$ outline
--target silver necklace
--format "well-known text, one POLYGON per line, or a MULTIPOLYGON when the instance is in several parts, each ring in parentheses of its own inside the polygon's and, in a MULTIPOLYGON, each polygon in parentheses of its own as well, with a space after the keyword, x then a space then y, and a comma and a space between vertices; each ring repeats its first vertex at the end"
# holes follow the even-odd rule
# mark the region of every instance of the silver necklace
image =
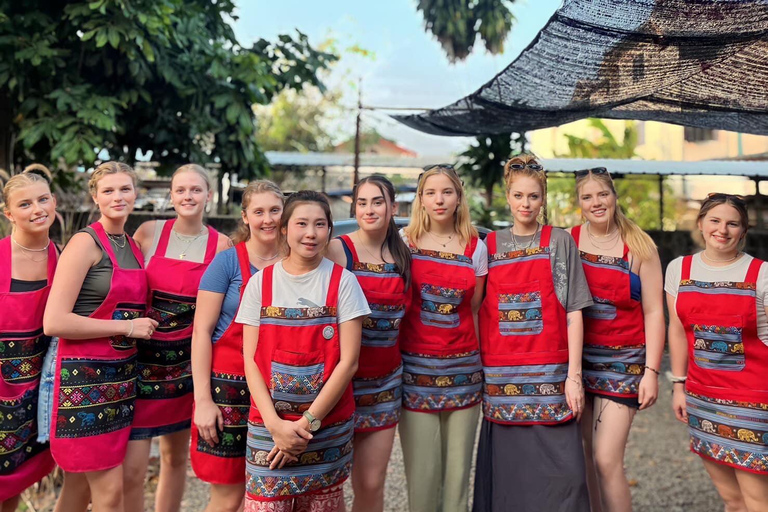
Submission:
POLYGON ((453 240, 454 234, 449 235, 447 236, 448 240, 446 243, 442 243, 438 238, 446 238, 446 236, 435 235, 430 232, 430 231, 426 231, 433 239, 438 244, 443 246, 443 248, 446 248, 449 243, 453 240))
POLYGON ((714 259, 710 257, 706 254, 706 251, 702 251, 702 257, 708 260, 713 263, 729 263, 734 261, 739 258, 742 254, 742 252, 741 251, 737 252, 735 256, 729 259, 724 259, 722 260, 718 259, 714 259))
POLYGON ((265 261, 270 261, 278 257, 279 256, 279 252, 278 252, 273 255, 273 256, 265 258, 260 256, 256 254, 253 256, 260 260, 265 261))
POLYGON ((48 257, 48 253, 42 254, 41 258, 37 259, 33 257, 34 256, 26 253, 28 252, 33 253, 38 253, 47 250, 50 244, 50 239, 48 239, 48 243, 46 245, 43 249, 30 249, 23 246, 14 240, 11 235, 11 241, 21 249, 21 254, 27 259, 33 262, 38 263, 45 261, 48 257))
MULTIPOLYGON (((540 226, 537 220, 536 229, 533 234, 527 246, 521 249, 529 249, 531 248, 536 235, 538 232, 540 226)), ((514 250, 519 250, 518 247, 519 247, 516 238, 514 231, 514 225, 510 230, 512 237, 512 241, 514 250)))
POLYGON ((107 233, 108 238, 116 247, 121 249, 125 247, 127 243, 127 237, 125 233, 118 235, 107 233), (123 243, 121 244, 117 241, 122 240, 123 243))
POLYGON ((204 226, 199 234, 194 236, 182 235, 177 232, 177 231, 172 229, 173 234, 180 243, 186 243, 186 245, 179 255, 177 259, 183 260, 186 256, 188 251, 193 243, 206 233, 208 233, 204 226))
POLYGON ((602 250, 608 251, 614 248, 617 244, 620 238, 620 233, 618 228, 614 230, 611 234, 608 234, 602 237, 598 237, 592 233, 590 227, 589 221, 586 226, 587 233, 590 240, 595 247, 598 247, 602 250), (604 238, 604 240, 600 240, 600 238, 604 238), (611 244, 610 247, 606 244, 611 244), (602 246, 599 244, 603 244, 602 246))
POLYGON ((366 246, 362 241, 360 238, 359 233, 357 236, 360 246, 362 246, 365 251, 375 260, 379 260, 386 263, 386 262, 383 257, 383 254, 380 255, 378 259, 370 252, 366 246))

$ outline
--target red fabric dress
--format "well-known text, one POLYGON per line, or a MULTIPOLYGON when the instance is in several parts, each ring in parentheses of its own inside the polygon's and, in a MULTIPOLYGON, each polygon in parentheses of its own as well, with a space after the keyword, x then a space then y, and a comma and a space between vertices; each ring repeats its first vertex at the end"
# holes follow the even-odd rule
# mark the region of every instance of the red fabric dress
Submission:
POLYGON ((481 401, 482 370, 471 306, 471 301, 475 290, 476 278, 472 258, 478 239, 473 237, 467 245, 464 254, 458 254, 419 249, 411 245, 412 261, 412 301, 407 311, 401 327, 400 341, 403 360, 403 407, 409 410, 428 413, 472 407, 481 401))
POLYGON ((485 297, 480 312, 481 349, 485 381, 483 408, 485 419, 501 424, 520 425, 550 425, 569 421, 574 416, 565 399, 565 384, 568 368, 568 353, 566 312, 556 295, 550 260, 551 226, 543 226, 540 237, 540 246, 511 252, 497 252, 497 232, 489 234, 486 240, 489 257, 489 270, 485 297))
MULTIPOLYGON (((289 308, 273 306, 273 266, 263 269, 262 298, 258 343, 255 360, 272 396, 275 409, 282 419, 293 421, 299 419, 304 411, 308 410, 335 369, 340 359, 339 327, 337 317, 338 292, 343 268, 334 264, 325 306, 306 308, 289 308)), ((248 434, 246 500, 269 501, 291 499, 298 496, 319 493, 338 486, 348 478, 352 462, 353 415, 355 406, 351 381, 337 404, 323 420, 321 429, 313 434, 313 438, 297 463, 289 463, 281 469, 270 470, 267 455, 275 444, 255 404, 251 407, 248 434)))
POLYGON ((40 379, 43 361, 51 339, 43 334, 43 315, 57 262, 57 253, 53 242, 48 246, 47 285, 42 289, 26 292, 11 292, 12 256, 10 236, 0 240, 0 334, 0 502, 16 496, 49 473, 55 465, 47 445, 36 442, 37 432, 37 407, 40 379))
POLYGON ((204 261, 200 263, 166 257, 166 251, 175 219, 165 222, 155 251, 146 268, 149 291, 147 316, 160 322, 151 340, 138 340, 138 390, 131 439, 145 439, 190 428, 193 398, 191 366, 191 340, 197 292, 203 274, 216 253, 218 234, 213 228, 208 227, 208 238, 204 261))
MULTIPOLYGON (((643 309, 641 301, 632 297, 630 264, 628 259, 629 249, 625 244, 622 258, 580 252, 584 270, 593 300, 595 304, 583 310, 584 328, 583 369, 585 391, 590 393, 631 399, 638 397, 638 387, 644 371, 645 361, 645 337, 643 309)), ((578 246, 581 226, 574 226, 571 233, 578 246)))
POLYGON ((400 324, 410 301, 410 290, 405 288, 405 284, 394 263, 374 264, 360 262, 352 240, 347 235, 339 237, 352 256, 351 268, 368 300, 371 314, 364 320, 358 370, 353 380, 354 395, 356 404, 355 419, 355 432, 362 432, 380 430, 395 427, 399 421, 402 399, 402 363, 398 338, 400 324))
MULTIPOLYGON (((197 428, 192 428, 191 437, 191 465, 197 477, 208 483, 225 485, 240 484, 245 481, 245 460, 249 410, 251 403, 245 375, 243 353, 243 326, 232 321, 225 332, 212 346, 211 392, 214 403, 219 407, 224 419, 224 429, 219 434, 219 443, 212 447, 200 437, 197 428)), ((241 301, 243 292, 251 277, 250 264, 245 243, 240 243, 235 248, 238 258, 242 280, 240 292, 241 301)))
MULTIPOLYGON (((61 338, 58 348, 51 431, 51 451, 58 465, 68 472, 88 472, 108 469, 119 466, 124 460, 134 414, 137 373, 136 339, 120 336, 72 340, 61 338)), ((128 320, 145 316, 147 293, 146 274, 142 264, 143 257, 139 249, 130 237, 125 237, 141 268, 137 269, 123 269, 119 267, 112 245, 101 224, 97 222, 91 225, 109 258, 113 269, 109 293, 103 302, 88 318, 111 320, 128 320)))
POLYGON ((691 279, 692 255, 683 259, 681 278, 675 303, 677 313, 685 330, 688 342, 687 410, 692 452, 716 462, 755 473, 768 474, 768 348, 757 335, 756 285, 762 261, 753 258, 743 282, 705 282, 691 279))

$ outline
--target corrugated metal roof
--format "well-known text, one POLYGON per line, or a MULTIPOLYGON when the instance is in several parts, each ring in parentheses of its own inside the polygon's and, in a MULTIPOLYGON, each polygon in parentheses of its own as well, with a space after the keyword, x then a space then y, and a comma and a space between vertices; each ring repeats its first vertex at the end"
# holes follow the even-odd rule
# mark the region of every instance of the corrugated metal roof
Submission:
MULTIPOLYGON (((552 158, 554 159, 541 159, 542 163, 549 172, 573 172, 577 170, 596 167, 606 167, 612 174, 688 175, 727 175, 768 178, 768 162, 760 161, 721 161, 713 160, 692 162, 598 159, 552 158)), ((309 153, 268 151, 265 155, 272 166, 319 167, 353 167, 355 155, 342 153, 309 153)), ((407 158, 378 155, 361 154, 361 167, 393 168, 407 168, 416 169, 437 163, 456 162, 456 157, 427 157, 407 158)))

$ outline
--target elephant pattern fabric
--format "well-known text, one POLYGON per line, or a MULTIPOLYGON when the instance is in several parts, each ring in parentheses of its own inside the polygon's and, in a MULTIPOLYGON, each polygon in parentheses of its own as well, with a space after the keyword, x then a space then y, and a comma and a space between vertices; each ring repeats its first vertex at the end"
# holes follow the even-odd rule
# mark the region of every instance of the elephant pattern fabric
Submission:
POLYGON ((136 355, 122 360, 101 360, 63 359, 61 363, 57 421, 55 426, 57 438, 76 438, 95 436, 119 430, 131 426, 136 394, 137 370, 136 355))
POLYGON ((405 368, 403 375, 403 406, 409 410, 420 411, 435 411, 459 409, 470 407, 479 403, 482 397, 482 387, 483 375, 479 351, 443 357, 403 353, 405 368))
POLYGON ((20 397, 13 399, 0 399, 0 476, 11 474, 25 462, 48 448, 45 444, 35 442, 37 435, 36 409, 38 396, 36 390, 29 390, 20 397))
POLYGON ((138 397, 142 399, 162 399, 179 397, 192 392, 191 355, 190 338, 178 340, 164 341, 152 339, 143 341, 138 347, 139 374, 138 391, 138 397))
POLYGON ((401 364, 396 370, 382 377, 375 377, 367 378, 357 377, 354 381, 353 391, 356 409, 355 418, 355 431, 372 431, 386 428, 396 425, 399 421, 401 409, 400 405, 402 400, 402 377, 403 371, 401 364))
POLYGON ((585 388, 590 392, 612 396, 636 396, 638 392, 638 387, 644 371, 646 356, 646 350, 645 345, 627 346, 609 346, 585 344, 583 348, 583 377, 585 388))
POLYGON ((744 368, 745 360, 744 345, 742 341, 742 328, 734 326, 707 325, 699 323, 694 323, 690 325, 694 335, 694 364, 706 369, 726 371, 739 371, 744 368))
MULTIPOLYGON (((122 303, 117 305, 115 310, 112 315, 112 320, 133 320, 145 316, 145 306, 141 304, 126 304, 122 303)), ((117 350, 129 350, 134 349, 137 345, 137 339, 127 337, 123 335, 110 336, 110 343, 113 348, 117 350)))
POLYGON ((690 434, 690 447, 693 452, 708 458, 748 471, 762 473, 768 472, 768 403, 753 403, 711 398, 688 392, 686 401, 690 434))
POLYGON ((452 329, 458 327, 460 323, 458 311, 458 306, 462 303, 466 290, 434 285, 424 283, 421 287, 421 320, 424 325, 447 329, 452 329))
POLYGON ((499 307, 499 328, 501 336, 511 336, 523 334, 538 334, 542 332, 543 326, 541 300, 541 293, 536 291, 521 293, 503 293, 498 295, 499 307))
MULTIPOLYGON (((0 345, 0 374, 3 380, 12 384, 20 384, 27 383, 39 378, 41 372, 44 357, 50 343, 50 337, 44 335, 42 328, 23 336, 12 336, 19 339, 3 339, 0 345)), ((0 339, 4 338, 0 334, 0 339)))
POLYGON ((197 451, 224 458, 233 458, 244 457, 246 452, 247 429, 250 406, 250 395, 245 377, 240 375, 231 375, 213 372, 211 376, 211 390, 213 401, 219 408, 223 417, 224 427, 219 434, 219 443, 212 447, 199 436, 197 440, 197 451))
POLYGON ((503 367, 497 366, 485 368, 485 378, 483 407, 484 417, 491 421, 507 424, 551 424, 560 423, 572 414, 565 399, 565 381, 568 369, 568 364, 551 364, 549 365, 527 365, 503 367))

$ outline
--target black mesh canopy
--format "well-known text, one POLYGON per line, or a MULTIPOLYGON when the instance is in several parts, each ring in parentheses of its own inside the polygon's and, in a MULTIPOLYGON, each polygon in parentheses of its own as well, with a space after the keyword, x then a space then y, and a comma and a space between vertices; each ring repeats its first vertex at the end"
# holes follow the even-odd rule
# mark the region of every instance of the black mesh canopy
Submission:
POLYGON ((700 127, 768 135, 768 0, 566 0, 535 39, 507 68, 475 92, 451 105, 419 115, 393 116, 398 120, 420 131, 438 135, 479 135, 528 131, 562 124, 588 117, 651 120, 700 127))

